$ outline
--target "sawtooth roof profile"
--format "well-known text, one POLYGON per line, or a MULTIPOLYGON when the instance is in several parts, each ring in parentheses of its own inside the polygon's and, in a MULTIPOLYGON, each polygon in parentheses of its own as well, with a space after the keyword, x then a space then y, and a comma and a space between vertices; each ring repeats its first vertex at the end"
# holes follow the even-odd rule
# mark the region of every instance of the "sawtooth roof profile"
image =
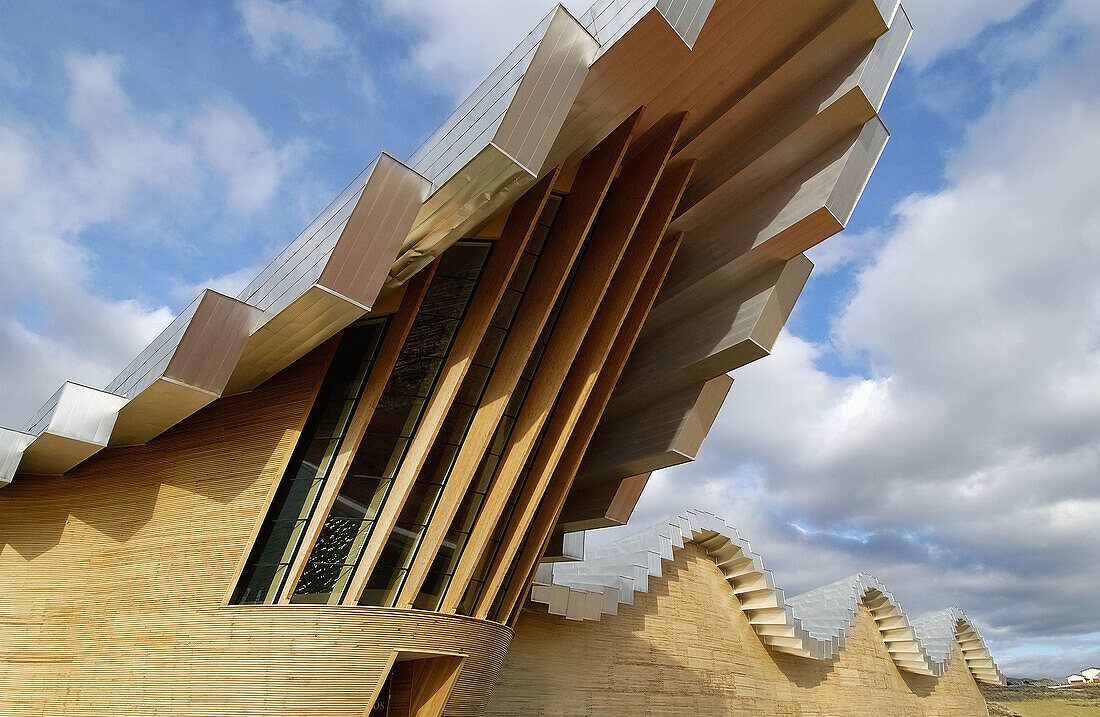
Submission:
POLYGON ((599 621, 603 615, 617 615, 619 604, 633 605, 635 593, 649 592, 649 580, 662 577, 662 562, 674 560, 674 550, 696 542, 712 557, 733 589, 750 624, 763 642, 776 651, 817 660, 832 660, 843 650, 861 603, 869 609, 891 657, 900 670, 938 678, 944 674, 956 641, 971 673, 977 681, 992 684, 1006 683, 976 627, 961 609, 953 607, 911 620, 893 595, 874 576, 860 573, 789 598, 775 584, 772 573, 764 567, 762 559, 738 533, 722 519, 706 511, 692 510, 618 541, 589 550, 583 561, 540 564, 531 591, 531 602, 546 605, 549 612, 573 620, 599 621))
POLYGON ((738 22, 728 4, 708 0, 599 0, 577 19, 559 5, 514 49, 405 163, 383 152, 235 298, 207 289, 102 390, 67 382, 20 430, 0 428, 0 487, 18 474, 55 475, 67 472, 105 447, 142 445, 220 397, 249 391, 360 318, 452 244, 511 203, 555 167, 582 156, 641 106, 647 109, 636 131, 656 131, 677 108, 690 107, 674 154, 701 158, 668 230, 688 236, 664 284, 578 475, 577 490, 594 516, 573 522, 571 529, 600 526, 609 496, 596 495, 606 485, 664 466, 692 459, 730 385, 726 372, 768 354, 812 268, 802 252, 844 228, 889 135, 876 115, 913 29, 897 0, 808 4, 760 37, 738 22), (722 24, 728 43, 726 58, 692 51, 705 23, 722 24), (754 44, 792 47, 780 66, 756 67, 736 53, 754 44), (670 361, 660 360, 660 346, 673 341, 684 347, 670 361))

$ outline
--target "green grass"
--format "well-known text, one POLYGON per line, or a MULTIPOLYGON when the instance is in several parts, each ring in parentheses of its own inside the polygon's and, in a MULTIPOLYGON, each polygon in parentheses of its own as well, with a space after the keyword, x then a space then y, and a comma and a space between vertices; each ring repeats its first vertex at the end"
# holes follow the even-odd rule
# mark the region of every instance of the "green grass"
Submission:
POLYGON ((1024 717, 1100 717, 1100 703, 1093 701, 1075 701, 1046 700, 1042 701, 1016 702, 1002 702, 998 704, 1011 710, 1024 717))

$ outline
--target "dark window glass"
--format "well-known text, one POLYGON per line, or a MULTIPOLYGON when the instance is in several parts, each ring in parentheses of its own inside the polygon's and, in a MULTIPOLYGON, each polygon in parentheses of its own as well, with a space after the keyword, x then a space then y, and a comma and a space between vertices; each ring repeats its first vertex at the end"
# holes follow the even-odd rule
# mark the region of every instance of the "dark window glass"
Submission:
POLYGON ((353 325, 344 332, 297 446, 272 502, 234 594, 234 603, 271 603, 277 598, 287 569, 312 511, 318 494, 327 477, 331 464, 361 392, 385 330, 385 321, 373 320, 353 325))
MULTIPOLYGON (((461 242, 444 252, 377 405, 338 496, 339 513, 334 509, 327 519, 322 533, 307 562, 306 572, 317 580, 300 580, 291 601, 335 603, 342 600, 353 572, 371 535, 375 522, 421 418, 425 404, 433 389, 488 258, 491 245, 484 242, 461 242)), ((381 557, 387 571, 396 572, 408 556, 407 548, 387 546, 381 557)), ((380 577, 373 576, 366 592, 376 594, 380 577)), ((433 500, 429 491, 421 491, 416 500, 421 502, 433 500)), ((375 573, 383 569, 381 562, 375 573)))
MULTIPOLYGON (((528 360, 498 424, 488 448, 472 484, 464 496, 447 532, 439 552, 436 556, 414 605, 423 609, 437 609, 454 573, 510 436, 554 326, 578 265, 583 255, 582 249, 558 297, 538 341, 528 360)), ((560 204, 560 197, 554 195, 544 212, 532 241, 541 249, 560 204)), ((505 312, 498 310, 496 319, 510 326, 519 309, 520 300, 508 302, 505 312)), ((534 265, 533 261, 530 268, 525 268, 523 291, 527 288, 534 265)))

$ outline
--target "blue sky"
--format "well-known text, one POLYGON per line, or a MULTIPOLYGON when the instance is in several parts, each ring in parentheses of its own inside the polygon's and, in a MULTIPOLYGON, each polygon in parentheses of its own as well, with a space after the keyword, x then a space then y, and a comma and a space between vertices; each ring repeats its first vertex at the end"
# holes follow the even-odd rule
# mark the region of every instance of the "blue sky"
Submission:
MULTIPOLYGON (((754 541, 790 594, 863 569, 873 571, 916 613, 958 603, 978 621, 1008 673, 1060 675, 1100 661, 1099 541, 1100 307, 1097 197, 1100 193, 1100 4, 1089 0, 914 0, 904 3, 917 31, 881 113, 893 136, 846 233, 813 250, 816 270, 772 357, 737 372, 735 386, 698 463, 656 475, 638 509, 638 522, 658 520, 672 508, 703 507, 720 514, 754 541)), ((18 427, 66 378, 101 387, 205 285, 234 293, 381 149, 406 158, 453 106, 552 6, 540 1, 244 0, 235 3, 101 2, 13 3, 0 24, 0 402, 0 424, 18 427)))

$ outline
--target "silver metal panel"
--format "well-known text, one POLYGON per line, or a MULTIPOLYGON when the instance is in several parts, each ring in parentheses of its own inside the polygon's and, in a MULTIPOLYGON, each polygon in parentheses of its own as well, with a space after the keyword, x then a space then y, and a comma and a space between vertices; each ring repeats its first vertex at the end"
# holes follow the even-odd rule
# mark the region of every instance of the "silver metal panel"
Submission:
POLYGON ((689 47, 693 47, 715 3, 715 0, 658 0, 656 7, 681 37, 689 47))
POLYGON ((24 450, 17 471, 35 474, 54 474, 66 472, 107 445, 119 411, 126 402, 126 398, 73 383, 67 382, 36 414, 26 432, 34 436, 24 450))
POLYGON ((556 9, 549 13, 458 107, 437 131, 416 150, 409 161, 409 165, 438 187, 444 184, 465 164, 482 150, 496 131, 539 45, 556 13, 556 9))
POLYGON ((50 409, 48 415, 32 428, 30 432, 48 433, 102 446, 106 446, 119 410, 127 402, 126 398, 68 381, 49 402, 50 409), (42 420, 46 421, 43 429, 39 432, 37 427, 43 425, 42 420))
POLYGON ((410 161, 413 167, 430 178, 436 188, 424 204, 406 240, 389 278, 390 287, 405 281, 453 243, 514 200, 548 170, 547 157, 588 72, 599 45, 569 13, 559 6, 538 27, 476 91, 429 142, 410 161))
POLYGON ((778 265, 809 249, 842 229, 884 147, 887 135, 880 119, 874 118, 861 129, 853 132, 732 216, 716 215, 705 223, 695 225, 685 238, 641 333, 643 342, 687 317, 706 296, 713 296, 778 265))
POLYGON ((689 48, 693 47, 714 5, 716 0, 598 0, 579 19, 602 45, 601 54, 632 28, 648 12, 656 8, 689 48))
MULTIPOLYGON (((857 203, 864 190, 889 138, 889 133, 880 119, 876 118, 866 124, 860 132, 855 142, 846 155, 841 172, 826 205, 829 211, 838 219, 842 226, 846 226, 857 203)), ((809 248, 799 250, 804 251, 809 248)))
POLYGON ((257 307, 270 315, 276 314, 287 306, 317 280, 343 231, 362 191, 381 158, 381 154, 374 161, 361 171, 337 197, 300 233, 296 239, 274 258, 238 296, 240 300, 257 307))
POLYGON ((571 108, 599 48, 599 44, 564 8, 558 7, 504 117, 493 138, 493 142, 537 177, 552 168, 544 164, 555 139, 571 108))
POLYGON ((640 411, 669 393, 731 371, 767 355, 772 348, 810 274, 812 263, 802 254, 790 261, 743 284, 726 287, 705 297, 692 311, 691 319, 673 323, 665 331, 635 346, 616 386, 615 391, 603 415, 603 420, 640 411), (675 351, 668 351, 669 346, 678 347, 675 351))
POLYGON ((164 377, 160 377, 147 386, 120 409, 109 442, 110 447, 142 445, 179 423, 218 398, 218 394, 174 381, 164 377))
POLYGON ((251 390, 331 337, 346 326, 364 315, 365 309, 316 285, 311 287, 294 302, 251 335, 239 361, 223 393, 230 395, 251 390))
POLYGON ((403 245, 401 253, 390 272, 391 286, 404 282, 458 239, 465 228, 476 222, 486 219, 497 209, 516 199, 537 178, 494 144, 488 143, 476 156, 442 187, 435 191, 424 203, 403 245))
POLYGON ((876 41, 860 83, 876 112, 879 110, 902 59, 913 32, 913 27, 905 11, 895 3, 895 7, 899 9, 890 22, 890 30, 876 41))
POLYGON ((0 487, 4 487, 10 483, 14 476, 21 460, 24 451, 33 439, 33 435, 9 429, 0 428, 0 487))
POLYGON ((105 390, 116 395, 132 397, 163 374, 199 305, 202 298, 201 293, 129 364, 107 386, 105 390))
POLYGON ((594 481, 617 480, 675 465, 694 459, 734 381, 723 373, 706 381, 694 384, 660 397, 639 410, 624 416, 600 421, 577 472, 577 488, 581 489, 584 483, 594 481))

